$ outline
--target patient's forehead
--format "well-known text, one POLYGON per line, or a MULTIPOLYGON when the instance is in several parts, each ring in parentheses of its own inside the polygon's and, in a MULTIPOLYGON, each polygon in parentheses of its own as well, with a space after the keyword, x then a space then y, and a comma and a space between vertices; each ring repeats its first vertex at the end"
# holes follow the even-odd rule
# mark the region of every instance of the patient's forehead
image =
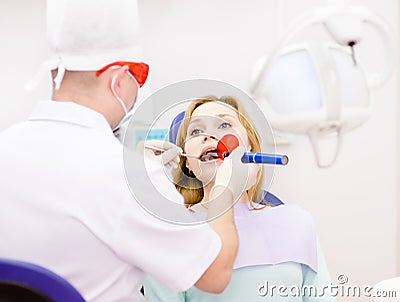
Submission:
POLYGON ((227 114, 232 116, 238 119, 238 115, 235 109, 231 107, 231 106, 224 103, 218 102, 209 102, 204 104, 203 104, 198 107, 193 111, 192 116, 218 116, 222 114, 227 114))

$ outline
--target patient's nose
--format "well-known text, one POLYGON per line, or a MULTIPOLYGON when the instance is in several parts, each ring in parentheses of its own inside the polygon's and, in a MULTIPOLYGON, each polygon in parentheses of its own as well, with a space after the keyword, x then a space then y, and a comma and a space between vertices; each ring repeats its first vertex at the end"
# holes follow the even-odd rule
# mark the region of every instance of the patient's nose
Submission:
POLYGON ((205 135, 203 141, 204 139, 204 142, 208 140, 209 139, 217 140, 216 139, 214 136, 210 135, 205 135))

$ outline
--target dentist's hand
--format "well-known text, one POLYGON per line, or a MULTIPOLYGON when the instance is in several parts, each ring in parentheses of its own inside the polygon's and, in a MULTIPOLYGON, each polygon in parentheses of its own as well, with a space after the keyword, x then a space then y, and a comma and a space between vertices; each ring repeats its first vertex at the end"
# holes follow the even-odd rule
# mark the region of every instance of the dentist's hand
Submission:
MULTIPOLYGON (((241 159, 246 149, 242 146, 238 146, 236 149, 231 152, 229 156, 224 159, 224 161, 219 168, 216 174, 214 186, 212 188, 210 194, 211 198, 217 197, 213 195, 218 193, 216 191, 221 191, 222 187, 226 188, 232 193, 233 201, 235 201, 241 194, 247 190, 247 185, 249 181, 249 165, 241 163, 241 159), (220 188, 217 190, 218 186, 220 188)), ((251 180, 254 185, 255 181, 251 180)))
POLYGON ((151 159, 155 160, 159 162, 169 169, 178 167, 178 162, 179 164, 180 159, 179 155, 183 152, 181 148, 172 143, 166 141, 154 140, 149 140, 145 142, 143 141, 138 142, 137 148, 140 152, 144 152, 145 156, 151 159), (145 147, 145 145, 147 146, 157 148, 165 151, 158 151, 150 149, 145 147))

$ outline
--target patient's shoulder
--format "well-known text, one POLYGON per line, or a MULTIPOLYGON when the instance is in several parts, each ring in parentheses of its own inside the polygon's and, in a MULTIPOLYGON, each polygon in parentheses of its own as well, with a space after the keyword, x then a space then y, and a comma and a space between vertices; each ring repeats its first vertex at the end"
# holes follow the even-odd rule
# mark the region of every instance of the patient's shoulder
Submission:
POLYGON ((307 228, 315 228, 315 224, 311 213, 299 205, 297 204, 281 204, 283 205, 269 207, 265 208, 266 213, 270 216, 274 217, 274 220, 279 221, 284 224, 289 225, 292 227, 298 227, 302 229, 307 228))

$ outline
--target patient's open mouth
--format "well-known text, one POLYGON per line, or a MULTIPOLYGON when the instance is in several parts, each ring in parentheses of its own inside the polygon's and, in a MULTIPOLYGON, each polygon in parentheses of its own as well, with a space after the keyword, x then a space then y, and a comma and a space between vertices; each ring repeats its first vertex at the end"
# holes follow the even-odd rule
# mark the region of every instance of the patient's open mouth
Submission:
POLYGON ((210 149, 201 155, 199 159, 203 162, 211 161, 219 158, 217 154, 217 149, 210 149))

